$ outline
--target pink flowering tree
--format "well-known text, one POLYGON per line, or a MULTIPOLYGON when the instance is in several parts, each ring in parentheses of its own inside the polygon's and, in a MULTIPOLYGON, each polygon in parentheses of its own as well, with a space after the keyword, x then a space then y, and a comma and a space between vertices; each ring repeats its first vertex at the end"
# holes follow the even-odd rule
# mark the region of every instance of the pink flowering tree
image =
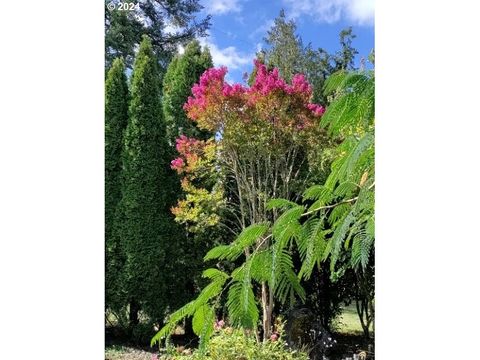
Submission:
MULTIPOLYGON (((256 76, 251 88, 238 84, 228 84, 224 79, 227 71, 226 67, 209 69, 201 77, 199 83, 193 86, 192 95, 184 106, 189 118, 197 123, 199 128, 219 134, 219 140, 206 143, 193 139, 181 138, 177 140, 178 158, 172 161, 172 165, 184 178, 184 188, 192 185, 192 178, 200 178, 204 181, 221 183, 229 188, 222 192, 218 186, 214 190, 215 196, 209 206, 204 188, 198 189, 202 194, 202 201, 196 201, 196 196, 191 196, 187 202, 183 201, 174 210, 178 220, 183 222, 194 221, 196 214, 205 213, 205 209, 218 212, 225 209, 220 200, 220 195, 225 193, 231 206, 226 209, 230 214, 228 226, 238 233, 248 225, 267 220, 273 220, 274 214, 267 214, 266 204, 269 199, 279 197, 290 198, 300 191, 308 179, 307 155, 313 142, 318 143, 318 138, 326 136, 317 124, 325 109, 319 105, 311 103, 312 89, 302 74, 296 74, 289 85, 279 76, 277 68, 270 71, 260 61, 255 61, 256 76), (185 142, 196 149, 186 152, 185 142), (207 151, 201 151, 198 147, 207 146, 207 151), (189 216, 183 215, 187 211, 189 216)), ((212 226, 219 218, 218 213, 207 223, 212 226)))
POLYGON ((255 78, 252 85, 230 84, 225 81, 226 68, 212 68, 206 71, 192 89, 192 95, 184 106, 188 117, 200 128, 217 134, 217 138, 205 142, 183 137, 177 140, 178 158, 173 160, 171 166, 183 177, 182 185, 187 194, 173 210, 178 221, 196 223, 204 227, 222 223, 239 236, 229 245, 221 245, 209 251, 204 260, 231 261, 243 256, 245 263, 228 275, 217 269, 208 269, 212 283, 203 290, 198 299, 173 314, 169 322, 153 340, 158 340, 172 329, 173 323, 186 316, 205 316, 213 317, 214 298, 226 292, 224 288, 229 286, 227 306, 231 323, 253 330, 259 339, 257 324, 260 314, 257 304, 261 307, 261 320, 264 340, 268 340, 272 334, 273 322, 272 316, 275 303, 305 296, 294 271, 290 254, 274 243, 281 238, 281 233, 290 231, 288 224, 282 229, 275 229, 270 226, 277 220, 279 208, 269 208, 269 200, 279 198, 295 201, 305 188, 310 179, 309 160, 308 155, 314 145, 327 137, 319 124, 325 108, 311 102, 312 88, 302 74, 295 75, 289 84, 280 77, 277 68, 269 71, 264 64, 255 60, 255 78), (215 180, 215 186, 198 187, 199 180, 208 181, 215 180), (258 289, 257 295, 253 289, 258 289))

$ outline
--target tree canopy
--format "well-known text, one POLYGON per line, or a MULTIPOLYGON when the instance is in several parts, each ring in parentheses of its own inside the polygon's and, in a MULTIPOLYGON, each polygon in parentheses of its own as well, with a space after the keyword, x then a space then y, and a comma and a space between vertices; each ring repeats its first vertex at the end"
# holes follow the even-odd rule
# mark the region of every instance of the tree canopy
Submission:
MULTIPOLYGON (((162 66, 166 67, 176 52, 179 44, 184 45, 196 36, 203 36, 210 25, 210 15, 197 22, 196 15, 202 8, 198 0, 144 0, 138 2, 138 6, 130 11, 110 10, 105 6, 105 51, 106 69, 110 66, 114 58, 123 57, 127 67, 132 68, 135 52, 142 40, 142 36, 146 35, 151 39, 153 52, 162 66)), ((105 5, 111 1, 107 0, 105 5)))
POLYGON ((193 40, 186 46, 183 54, 177 54, 169 65, 163 83, 163 107, 164 115, 167 126, 167 132, 169 140, 171 144, 175 144, 175 139, 182 135, 189 137, 195 137, 199 139, 205 139, 212 135, 209 131, 201 130, 187 118, 183 105, 192 94, 191 89, 205 71, 213 66, 212 59, 208 47, 202 50, 200 44, 197 40, 193 40))

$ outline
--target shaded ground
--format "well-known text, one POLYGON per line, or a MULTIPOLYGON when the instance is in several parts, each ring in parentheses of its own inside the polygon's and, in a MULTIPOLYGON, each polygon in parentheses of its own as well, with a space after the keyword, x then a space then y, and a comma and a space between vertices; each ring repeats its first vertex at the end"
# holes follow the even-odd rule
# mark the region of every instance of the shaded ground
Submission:
POLYGON ((105 360, 151 360, 155 352, 153 351, 148 351, 128 346, 112 345, 114 346, 107 347, 105 351, 105 360))
MULTIPOLYGON (((366 350, 369 355, 367 359, 373 359, 373 340, 366 344, 360 323, 354 306, 349 306, 344 309, 336 322, 336 330, 333 336, 337 340, 337 344, 329 355, 329 360, 338 360, 350 357, 362 350, 366 350)), ((105 333, 105 360, 152 360, 152 355, 158 354, 158 349, 149 348, 148 340, 134 344, 127 341, 125 335, 116 329, 108 326, 105 333)), ((172 341, 175 345, 193 349, 197 345, 195 340, 186 339, 184 335, 179 334, 172 337, 172 341)))

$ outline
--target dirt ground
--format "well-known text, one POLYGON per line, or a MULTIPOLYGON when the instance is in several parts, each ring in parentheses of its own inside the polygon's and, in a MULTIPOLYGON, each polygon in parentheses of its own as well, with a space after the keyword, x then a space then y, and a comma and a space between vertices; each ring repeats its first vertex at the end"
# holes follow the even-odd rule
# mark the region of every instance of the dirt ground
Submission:
POLYGON ((116 346, 108 347, 105 351, 105 360, 152 360, 156 354, 155 352, 126 346, 120 346, 116 346))

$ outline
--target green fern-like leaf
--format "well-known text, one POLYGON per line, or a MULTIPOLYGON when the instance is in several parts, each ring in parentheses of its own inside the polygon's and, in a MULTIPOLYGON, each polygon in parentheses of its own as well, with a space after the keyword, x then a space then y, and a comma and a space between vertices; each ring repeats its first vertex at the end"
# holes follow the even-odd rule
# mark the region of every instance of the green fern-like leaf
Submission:
POLYGON ((252 262, 251 267, 251 278, 260 283, 268 281, 271 273, 272 259, 272 253, 271 248, 267 250, 263 250, 256 253, 252 255, 251 262, 252 262))
POLYGON ((210 268, 205 270, 204 270, 202 274, 202 277, 210 279, 214 281, 224 281, 229 278, 229 275, 222 271, 215 268, 210 268))
POLYGON ((281 215, 274 224, 272 228, 272 232, 275 239, 283 243, 282 247, 287 245, 285 244, 291 239, 299 234, 301 227, 299 220, 302 215, 304 211, 304 207, 297 204, 296 206, 288 210, 281 215))
POLYGON ((215 247, 208 251, 204 258, 204 262, 205 261, 216 259, 223 259, 226 257, 230 250, 230 246, 228 245, 220 245, 215 247))
POLYGON ((343 219, 346 215, 351 209, 351 205, 348 203, 344 203, 334 207, 330 214, 328 218, 329 223, 333 226, 341 219, 343 219))
POLYGON ((326 244, 325 239, 326 232, 323 228, 323 218, 311 218, 304 226, 304 230, 305 230, 303 238, 299 243, 299 251, 302 262, 302 266, 299 273, 299 277, 302 277, 307 280, 309 279, 311 275, 316 263, 318 264, 321 261, 326 244))
POLYGON ((209 306, 205 304, 205 305, 200 306, 195 312, 192 319, 192 326, 194 333, 198 336, 201 334, 203 327, 204 324, 209 311, 210 311, 210 306, 209 306))
POLYGON ((269 228, 268 224, 253 224, 243 230, 238 236, 236 240, 229 245, 221 245, 214 248, 209 251, 204 258, 205 261, 216 259, 221 260, 225 259, 231 261, 235 260, 244 253, 245 249, 253 244, 261 237, 266 233, 269 228))
POLYGON ((347 76, 347 72, 342 70, 337 72, 333 74, 325 81, 324 90, 324 94, 327 95, 331 94, 333 92, 339 88, 341 84, 347 76))
MULTIPOLYGON (((327 247, 328 251, 331 251, 331 260, 330 265, 331 271, 334 271, 336 262, 337 262, 344 240, 352 223, 355 219, 352 211, 346 215, 341 223, 335 230, 332 237, 329 241, 329 243, 327 247)), ((324 255, 324 259, 330 254, 326 251, 324 255)))
POLYGON ((368 132, 359 141, 353 152, 348 156, 348 160, 346 164, 346 173, 350 173, 354 171, 355 166, 356 166, 359 159, 364 152, 374 145, 374 137, 373 133, 368 132))
POLYGON ((250 329, 256 328, 259 316, 259 313, 252 288, 250 273, 251 261, 247 259, 242 268, 232 274, 232 276, 236 281, 231 285, 228 293, 227 306, 232 324, 241 326, 250 329))
POLYGON ((285 199, 278 198, 276 199, 272 199, 267 202, 267 207, 266 205, 267 210, 278 209, 287 209, 297 205, 296 203, 285 199))
POLYGON ((155 334, 151 340, 151 346, 153 346, 158 342, 170 335, 175 329, 178 323, 179 322, 186 317, 193 315, 197 308, 197 304, 196 304, 195 300, 188 303, 170 315, 169 320, 162 329, 155 334))
POLYGON ((331 190, 322 185, 314 185, 310 187, 303 193, 303 197, 304 201, 309 200, 321 200, 325 203, 331 200, 331 190))
POLYGON ((350 94, 340 97, 338 100, 328 107, 325 113, 322 117, 321 124, 323 126, 328 126, 328 130, 329 134, 335 136, 340 135, 342 129, 348 124, 354 113, 355 107, 351 105, 355 104, 355 94, 350 94))
POLYGON ((274 291, 275 296, 277 297, 282 304, 285 304, 287 299, 294 300, 297 295, 303 303, 306 298, 306 294, 303 288, 300 283, 299 277, 295 273, 293 269, 293 263, 291 257, 289 253, 284 251, 279 254, 279 270, 277 276, 276 285, 274 291))
POLYGON ((348 198, 352 197, 354 193, 358 190, 358 185, 355 183, 350 181, 346 181, 338 185, 334 192, 334 195, 340 197, 344 198, 348 198))
POLYGON ((369 260, 370 254, 373 244, 373 237, 365 233, 357 233, 354 237, 352 248, 352 255, 351 260, 352 266, 356 269, 361 265, 364 270, 366 268, 369 260))
POLYGON ((205 304, 211 299, 216 297, 220 294, 227 279, 227 277, 218 276, 210 283, 204 287, 196 299, 195 302, 196 308, 205 304))
POLYGON ((201 322, 198 320, 203 320, 203 323, 201 324, 201 328, 197 328, 197 330, 200 330, 198 334, 200 340, 198 349, 201 355, 204 355, 206 351, 208 343, 214 330, 215 312, 213 307, 208 306, 203 308, 205 309, 202 314, 201 319, 197 320, 197 322, 201 322))

